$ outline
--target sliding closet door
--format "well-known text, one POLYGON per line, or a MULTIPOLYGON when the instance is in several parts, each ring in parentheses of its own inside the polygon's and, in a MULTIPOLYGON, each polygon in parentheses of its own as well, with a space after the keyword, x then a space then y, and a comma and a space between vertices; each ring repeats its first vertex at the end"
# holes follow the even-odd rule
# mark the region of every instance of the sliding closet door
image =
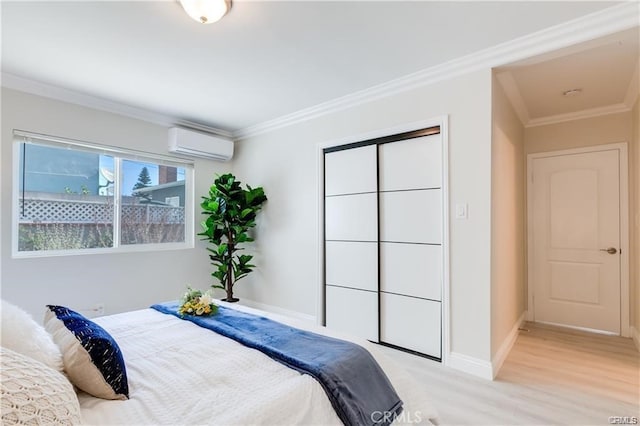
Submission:
POLYGON ((377 175, 377 152, 375 145, 325 153, 325 281, 326 327, 350 333, 372 341, 378 341, 378 216, 377 175))
POLYGON ((442 169, 441 138, 439 134, 379 145, 379 169, 380 273, 380 314, 381 318, 380 341, 386 343, 419 352, 437 358, 441 358, 442 222, 442 169))

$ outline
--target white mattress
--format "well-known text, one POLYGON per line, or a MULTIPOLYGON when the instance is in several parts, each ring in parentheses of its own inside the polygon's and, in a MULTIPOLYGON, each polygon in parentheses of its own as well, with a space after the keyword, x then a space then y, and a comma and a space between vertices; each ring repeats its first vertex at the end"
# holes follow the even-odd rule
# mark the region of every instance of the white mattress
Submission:
MULTIPOLYGON (((94 319, 113 335, 122 350, 126 365, 131 399, 124 401, 112 401, 96 398, 84 393, 79 394, 83 421, 88 424, 116 425, 155 424, 291 425, 337 425, 341 424, 320 384, 310 376, 301 374, 271 359, 260 352, 184 320, 148 309, 94 319)), ((355 340, 320 327, 233 304, 233 308, 270 317, 297 327, 355 342, 365 347, 371 352, 387 374, 404 403, 404 414, 398 419, 397 424, 427 423, 437 416, 426 396, 408 374, 379 352, 375 346, 367 342, 355 340)))

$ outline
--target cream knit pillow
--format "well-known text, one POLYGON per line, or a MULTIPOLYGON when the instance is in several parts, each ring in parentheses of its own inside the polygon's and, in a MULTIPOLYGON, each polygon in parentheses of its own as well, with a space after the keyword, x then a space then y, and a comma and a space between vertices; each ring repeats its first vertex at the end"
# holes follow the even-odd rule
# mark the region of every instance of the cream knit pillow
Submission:
POLYGON ((1 390, 0 407, 2 425, 24 425, 28 424, 57 425, 75 425, 81 422, 79 403, 75 392, 70 382, 60 373, 38 361, 8 349, 0 347, 0 386, 1 390))

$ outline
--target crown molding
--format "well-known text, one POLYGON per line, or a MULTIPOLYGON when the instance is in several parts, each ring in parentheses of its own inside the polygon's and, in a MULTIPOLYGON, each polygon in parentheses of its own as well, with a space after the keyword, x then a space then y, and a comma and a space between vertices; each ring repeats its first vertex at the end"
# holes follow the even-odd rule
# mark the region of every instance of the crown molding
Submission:
POLYGON ((30 79, 10 73, 2 72, 1 77, 1 83, 2 87, 61 101, 125 116, 164 126, 171 127, 175 126, 184 127, 209 133, 228 138, 232 138, 232 132, 189 121, 145 109, 134 107, 123 103, 111 101, 106 99, 30 79))
POLYGON ((482 69, 492 68, 590 40, 635 27, 639 25, 640 3, 633 1, 630 1, 521 37, 509 41, 445 63, 431 67, 385 83, 271 120, 241 129, 233 133, 234 139, 244 139, 353 107, 382 98, 449 79, 482 69))
POLYGON ((529 128, 577 120, 596 117, 606 115, 626 112, 631 110, 633 108, 624 103, 617 104, 583 110, 579 111, 532 119, 524 125, 525 128, 529 128))

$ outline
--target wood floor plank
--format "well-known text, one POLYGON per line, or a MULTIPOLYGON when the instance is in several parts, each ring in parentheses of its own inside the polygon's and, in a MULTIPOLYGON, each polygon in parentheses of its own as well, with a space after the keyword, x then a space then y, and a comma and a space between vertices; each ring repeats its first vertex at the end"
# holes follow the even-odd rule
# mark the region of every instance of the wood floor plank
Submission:
POLYGON ((607 425, 609 416, 640 416, 640 356, 631 339, 590 333, 541 324, 526 323, 495 381, 483 380, 443 366, 433 361, 384 347, 386 353, 400 362, 423 385, 439 412, 439 424, 446 425, 607 425))

